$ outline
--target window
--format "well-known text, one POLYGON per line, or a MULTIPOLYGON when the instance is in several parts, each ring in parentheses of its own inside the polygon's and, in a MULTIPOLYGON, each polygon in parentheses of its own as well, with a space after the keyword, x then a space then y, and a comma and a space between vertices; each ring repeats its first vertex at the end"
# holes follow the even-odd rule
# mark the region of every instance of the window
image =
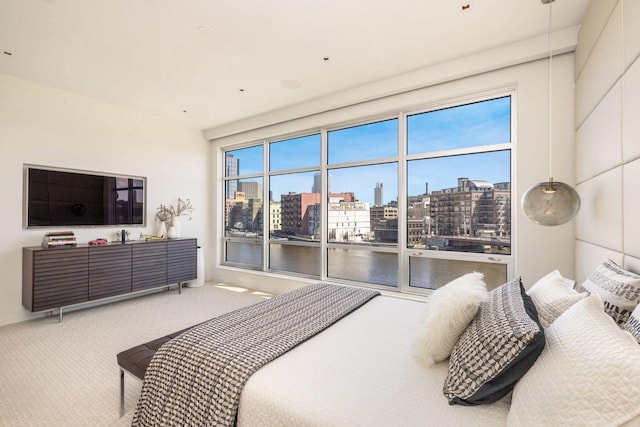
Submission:
MULTIPOLYGON (((407 248, 454 253, 472 253, 502 255, 511 255, 511 97, 503 97, 444 109, 409 115, 407 119, 407 248)), ((493 265, 488 257, 478 260, 471 257, 444 258, 417 252, 409 257, 409 287, 435 288, 468 271, 482 271, 495 287, 507 280, 506 264, 493 265)))
POLYGON ((295 169, 312 166, 318 168, 320 165, 320 156, 321 150, 319 134, 315 134, 281 141, 273 142, 269 144, 269 149, 270 171, 278 171, 291 169, 295 169))
POLYGON ((334 130, 329 132, 328 137, 328 164, 335 164, 351 162, 360 162, 368 160, 392 157, 397 157, 398 149, 398 119, 388 120, 334 130))
POLYGON ((268 143, 269 163, 269 214, 270 220, 267 270, 314 277, 321 277, 320 235, 322 230, 322 216, 320 208, 321 186, 320 164, 321 160, 321 135, 316 133, 272 142, 268 143))
POLYGON ((407 119, 407 154, 417 154, 450 150, 473 147, 479 147, 511 142, 511 96, 499 98, 410 115, 407 119))
POLYGON ((397 162, 380 164, 331 169, 329 173, 333 189, 327 195, 327 218, 328 242, 335 243, 390 245, 395 247, 398 241, 397 224, 397 218, 390 215, 386 218, 380 216, 376 216, 376 212, 382 211, 385 204, 395 206, 397 215, 397 179, 398 171, 397 162), (385 199, 381 198, 377 206, 374 195, 377 189, 384 189, 386 184, 387 193, 385 199), (394 232, 392 225, 394 219, 396 227, 394 232))
POLYGON ((408 225, 419 221, 424 224, 425 237, 420 239, 408 239, 408 247, 418 247, 425 244, 428 249, 451 250, 470 252, 510 254, 510 158, 510 149, 497 151, 413 160, 408 162, 409 207, 407 214, 408 225), (426 197, 428 202, 422 203, 426 197))
POLYGON ((261 145, 226 152, 224 158, 225 171, 224 190, 224 204, 225 262, 249 268, 260 268, 262 264, 263 206, 263 149, 261 145))
POLYGON ((381 119, 299 135, 257 142, 250 146, 223 151, 225 160, 225 254, 223 262, 232 266, 328 280, 362 283, 383 289, 419 293, 436 288, 468 271, 483 271, 488 283, 495 287, 507 280, 511 266, 511 232, 512 96, 508 94, 443 108, 401 113, 381 119))
POLYGON ((320 186, 313 183, 319 179, 319 171, 310 171, 275 175, 270 177, 270 209, 269 213, 272 225, 269 231, 269 269, 320 277, 321 272, 319 236, 321 231, 320 192, 320 186))
POLYGON ((327 169, 331 186, 328 190, 326 211, 327 237, 327 277, 397 288, 399 264, 397 208, 395 217, 380 217, 375 215, 385 204, 397 207, 398 177, 398 118, 380 121, 329 131, 327 137, 328 162, 327 169))

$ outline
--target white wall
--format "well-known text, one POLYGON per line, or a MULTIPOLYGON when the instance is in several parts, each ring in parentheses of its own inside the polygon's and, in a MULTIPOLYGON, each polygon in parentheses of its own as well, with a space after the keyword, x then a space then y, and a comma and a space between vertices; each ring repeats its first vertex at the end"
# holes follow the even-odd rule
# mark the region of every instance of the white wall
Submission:
POLYGON ((575 77, 576 81, 576 180, 583 207, 576 219, 576 279, 581 282, 606 258, 634 271, 640 272, 640 222, 637 214, 640 209, 640 200, 637 189, 640 181, 640 2, 636 0, 594 0, 590 4, 580 31, 576 51, 575 77))
MULTIPOLYGON (((251 141, 288 132, 317 128, 358 118, 429 104, 499 88, 515 87, 517 102, 516 113, 515 146, 516 164, 513 173, 514 225, 514 239, 515 275, 521 275, 526 287, 530 287, 538 278, 557 268, 567 277, 572 277, 574 270, 574 226, 572 222, 558 227, 544 227, 536 225, 526 219, 520 208, 519 202, 524 192, 532 185, 548 179, 548 126, 547 59, 538 60, 487 72, 480 72, 473 76, 433 85, 412 91, 326 112, 320 110, 322 103, 318 104, 318 113, 295 120, 286 120, 291 111, 285 110, 281 116, 271 112, 268 118, 274 125, 248 130, 219 138, 213 141, 216 146, 251 141)), ((553 58, 553 113, 553 162, 554 180, 574 184, 574 54, 568 53, 553 58)), ((267 292, 277 293, 300 286, 301 281, 275 275, 262 275, 220 265, 218 258, 216 268, 212 271, 214 280, 251 286, 267 292)), ((213 149, 213 180, 216 184, 213 188, 214 200, 221 200, 222 160, 218 149, 213 149)), ((219 207, 212 212, 216 217, 216 230, 212 236, 220 256, 222 247, 220 241, 222 230, 222 211, 219 207)), ((235 128, 246 129, 254 123, 264 124, 258 119, 252 118, 248 124, 235 124, 235 128)), ((206 131, 207 136, 224 134, 228 129, 206 131)), ((381 92, 392 93, 394 88, 392 79, 390 85, 382 88, 381 92)), ((302 110, 309 111, 313 105, 306 105, 302 110)), ((458 70, 452 69, 450 74, 455 75, 458 70)))
MULTIPOLYGON (((46 229, 23 229, 23 164, 27 163, 110 173, 147 176, 147 228, 130 227, 131 238, 155 231, 153 217, 159 204, 175 204, 178 197, 189 198, 195 209, 192 221, 182 220, 182 236, 197 237, 206 254, 211 254, 209 237, 209 148, 200 131, 184 129, 148 115, 124 109, 69 93, 0 74, 0 201, 0 223, 2 236, 0 243, 0 326, 35 317, 22 307, 22 246, 38 246, 46 229)), ((83 228, 63 227, 74 231, 80 243, 99 237, 111 238, 121 227, 105 227, 83 228)))

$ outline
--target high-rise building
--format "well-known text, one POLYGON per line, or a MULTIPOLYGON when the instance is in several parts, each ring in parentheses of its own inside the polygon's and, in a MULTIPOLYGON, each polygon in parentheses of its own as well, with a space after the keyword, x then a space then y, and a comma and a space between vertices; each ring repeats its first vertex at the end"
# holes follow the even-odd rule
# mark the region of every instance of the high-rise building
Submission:
POLYGON ((509 182, 493 184, 485 181, 466 178, 458 178, 458 186, 435 191, 430 194, 430 218, 433 223, 431 231, 437 235, 444 236, 464 236, 489 238, 493 237, 510 238, 511 234, 510 210, 511 198, 511 190, 509 182))
MULTIPOLYGON (((225 177, 239 176, 239 159, 232 154, 226 153, 225 156, 225 177)), ((238 191, 237 184, 238 186, 238 180, 228 180, 226 188, 226 199, 233 199, 236 191, 238 191)))
POLYGON ((374 206, 383 206, 384 200, 384 198, 383 183, 379 182, 377 182, 374 191, 374 206))
POLYGON ((236 182, 238 191, 244 192, 246 199, 253 199, 262 200, 262 184, 258 182, 254 181, 240 181, 236 182))
POLYGON ((261 199, 247 199, 242 191, 236 191, 234 199, 226 198, 225 222, 227 231, 234 229, 242 231, 249 231, 260 232, 262 228, 263 207, 261 199))
POLYGON ((285 233, 302 236, 309 234, 309 216, 308 207, 313 205, 320 204, 320 193, 301 193, 289 192, 291 193, 281 195, 281 230, 285 233))
MULTIPOLYGON (((314 173, 314 182, 312 188, 312 193, 320 193, 321 191, 321 175, 320 173, 316 173, 315 175, 314 173)), ((327 193, 331 193, 331 175, 329 174, 327 178, 327 193)))

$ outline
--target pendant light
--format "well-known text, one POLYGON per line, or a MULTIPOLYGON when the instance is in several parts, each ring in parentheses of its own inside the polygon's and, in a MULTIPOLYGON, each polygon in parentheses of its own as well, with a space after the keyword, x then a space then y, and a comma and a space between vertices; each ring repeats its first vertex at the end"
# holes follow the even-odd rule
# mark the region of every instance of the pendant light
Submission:
POLYGON ((553 181, 551 170, 552 101, 552 47, 551 38, 552 4, 553 0, 541 0, 543 4, 549 4, 549 23, 548 42, 549 46, 548 69, 548 91, 549 133, 548 137, 549 169, 549 176, 548 181, 539 183, 527 190, 521 201, 522 208, 526 216, 534 223, 545 226, 554 226, 566 223, 576 215, 580 207, 580 199, 578 194, 571 186, 561 182, 553 181))

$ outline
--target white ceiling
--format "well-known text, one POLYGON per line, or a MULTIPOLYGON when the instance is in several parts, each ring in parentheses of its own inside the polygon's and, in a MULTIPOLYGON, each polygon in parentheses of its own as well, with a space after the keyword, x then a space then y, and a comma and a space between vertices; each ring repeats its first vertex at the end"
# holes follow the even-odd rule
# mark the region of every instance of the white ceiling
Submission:
MULTIPOLYGON (((546 34, 549 9, 538 0, 129 0, 0 0, 0 72, 175 121, 190 128, 207 129, 297 104, 330 94, 476 53, 546 34)), ((553 5, 553 31, 579 25, 588 6, 589 0, 558 0, 553 5)))

